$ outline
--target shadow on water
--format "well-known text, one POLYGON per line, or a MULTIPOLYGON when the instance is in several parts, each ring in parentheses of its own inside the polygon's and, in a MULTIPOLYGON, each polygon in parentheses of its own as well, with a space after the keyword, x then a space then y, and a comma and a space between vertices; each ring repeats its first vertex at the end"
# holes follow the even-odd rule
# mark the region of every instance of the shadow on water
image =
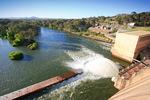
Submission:
POLYGON ((115 57, 111 55, 110 59, 115 62, 118 62, 121 66, 126 67, 131 65, 132 64, 121 59, 115 57))
POLYGON ((31 61, 35 58, 29 55, 24 55, 24 58, 21 60, 26 61, 31 61))
POLYGON ((71 83, 84 77, 84 74, 79 74, 81 75, 78 75, 69 79, 62 82, 58 83, 57 84, 46 88, 35 92, 24 96, 17 99, 15 100, 32 100, 40 97, 44 95, 45 94, 49 93, 55 90, 67 85, 71 83))
POLYGON ((45 49, 51 49, 62 50, 66 50, 77 51, 81 51, 79 50, 83 47, 75 45, 71 44, 61 44, 57 45, 56 43, 56 45, 52 44, 54 45, 49 45, 46 43, 40 43, 39 41, 39 50, 40 48, 45 49))

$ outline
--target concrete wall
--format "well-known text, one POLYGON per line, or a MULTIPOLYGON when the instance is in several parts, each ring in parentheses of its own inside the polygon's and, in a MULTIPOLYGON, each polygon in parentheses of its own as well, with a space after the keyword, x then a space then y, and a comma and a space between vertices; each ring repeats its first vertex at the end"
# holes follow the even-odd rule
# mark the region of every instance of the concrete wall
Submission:
MULTIPOLYGON (((116 35, 116 38, 115 43, 111 50, 113 56, 120 58, 129 62, 132 62, 134 58, 135 60, 138 56, 141 50, 143 50, 147 48, 150 44, 150 34, 142 35, 138 35, 137 33, 136 35, 132 33, 133 34, 119 33, 116 35)), ((136 31, 134 32, 136 33, 136 31)))
MULTIPOLYGON (((118 92, 109 99, 110 100, 150 100, 147 98, 150 98, 150 67, 145 67, 145 68, 139 71, 136 76, 132 77, 128 80, 123 79, 119 76, 120 75, 116 76, 116 78, 114 86, 118 89, 119 89, 119 92, 118 92)), ((150 59, 149 62, 147 63, 150 63, 150 59)))
POLYGON ((138 58, 137 57, 141 50, 145 50, 149 45, 150 47, 150 34, 146 35, 139 36, 138 43, 136 47, 135 53, 134 54, 134 58, 138 58))
POLYGON ((148 76, 139 81, 121 90, 114 95, 110 98, 107 100, 149 100, 150 98, 150 85, 149 87, 150 81, 150 76, 148 76))
POLYGON ((147 67, 143 68, 143 69, 138 72, 140 73, 138 73, 133 77, 132 77, 128 80, 126 80, 120 77, 120 75, 117 75, 115 80, 114 87, 115 87, 120 90, 121 90, 139 81, 148 76, 150 76, 150 68, 148 67, 147 67))
POLYGON ((118 33, 116 36, 116 38, 114 46, 111 51, 112 51, 112 54, 120 58, 126 59, 127 61, 132 62, 134 55, 135 50, 137 45, 137 43, 139 36, 131 35, 124 34, 122 33, 118 33))

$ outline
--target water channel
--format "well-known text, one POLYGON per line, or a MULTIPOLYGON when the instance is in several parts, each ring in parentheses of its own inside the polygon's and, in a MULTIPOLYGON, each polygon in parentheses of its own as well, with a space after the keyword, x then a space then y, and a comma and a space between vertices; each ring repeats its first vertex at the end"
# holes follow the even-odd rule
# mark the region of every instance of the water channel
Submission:
POLYGON ((49 100, 103 100, 107 99, 118 91, 114 88, 110 78, 113 76, 115 76, 118 71, 118 62, 123 65, 126 66, 129 64, 125 62, 111 56, 110 47, 111 49, 112 44, 94 40, 79 36, 64 32, 65 31, 58 31, 47 28, 41 27, 41 32, 36 39, 39 44, 39 49, 34 51, 30 50, 25 47, 12 47, 8 40, 4 40, 0 39, 0 96, 25 87, 45 80, 65 73, 75 69, 82 68, 84 73, 68 80, 47 88, 45 89, 22 98, 22 99, 49 100), (22 51, 24 54, 24 59, 17 61, 10 60, 8 57, 11 51, 22 51))

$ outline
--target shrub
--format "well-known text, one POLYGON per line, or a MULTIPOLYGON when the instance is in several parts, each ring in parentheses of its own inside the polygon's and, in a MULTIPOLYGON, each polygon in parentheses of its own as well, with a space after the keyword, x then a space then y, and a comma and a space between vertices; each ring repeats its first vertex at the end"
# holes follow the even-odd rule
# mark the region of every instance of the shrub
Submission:
POLYGON ((22 58, 23 58, 23 53, 21 52, 11 52, 9 56, 10 59, 13 60, 18 60, 22 58))
POLYGON ((24 42, 20 39, 18 38, 14 40, 12 46, 21 46, 23 43, 24 42))
POLYGON ((63 28, 59 28, 58 26, 58 30, 61 31, 63 31, 63 28))
POLYGON ((84 34, 81 32, 79 32, 79 35, 82 36, 84 34))
POLYGON ((88 36, 89 36, 89 33, 86 33, 83 35, 88 36))
POLYGON ((98 34, 99 37, 105 37, 103 38, 107 37, 103 34, 98 34))
POLYGON ((34 50, 38 48, 38 43, 34 43, 29 45, 28 46, 29 49, 34 50))
POLYGON ((7 32, 7 39, 13 40, 14 38, 14 33, 12 31, 8 31, 10 32, 7 32))
POLYGON ((7 39, 7 36, 2 36, 4 37, 0 36, 2 39, 7 39))
POLYGON ((114 33, 118 31, 118 29, 115 29, 113 30, 107 33, 110 33, 108 34, 114 33))
POLYGON ((30 39, 29 42, 31 43, 35 43, 35 40, 34 39, 30 39))

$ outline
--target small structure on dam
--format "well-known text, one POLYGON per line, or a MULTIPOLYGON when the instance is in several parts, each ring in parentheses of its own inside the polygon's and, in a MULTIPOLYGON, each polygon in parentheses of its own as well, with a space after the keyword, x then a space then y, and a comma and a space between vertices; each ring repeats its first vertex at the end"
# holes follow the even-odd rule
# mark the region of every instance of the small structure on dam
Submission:
MULTIPOLYGON (((112 54, 112 55, 116 57, 124 60, 129 62, 133 62, 134 59, 137 59, 138 55, 139 57, 140 52, 142 52, 147 49, 148 49, 148 48, 150 45, 150 32, 148 31, 128 31, 130 32, 117 33, 115 43, 111 50, 112 54)), ((150 56, 149 54, 148 58, 150 56)))
POLYGON ((110 98, 108 99, 111 100, 149 100, 150 98, 150 59, 143 59, 143 60, 130 66, 131 67, 127 67, 127 68, 122 70, 114 79, 114 87, 115 87, 120 90, 114 95, 110 98))

